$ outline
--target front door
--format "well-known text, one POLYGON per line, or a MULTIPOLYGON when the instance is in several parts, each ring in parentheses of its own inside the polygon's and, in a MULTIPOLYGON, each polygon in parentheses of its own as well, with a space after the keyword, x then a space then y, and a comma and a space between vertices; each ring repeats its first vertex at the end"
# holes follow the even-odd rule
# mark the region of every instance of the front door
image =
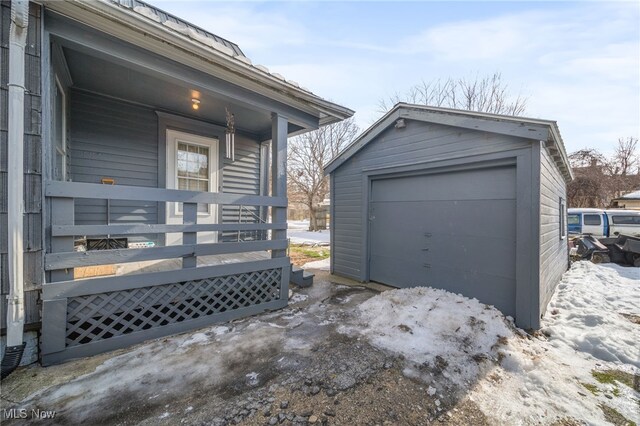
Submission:
MULTIPOLYGON (((212 192, 218 192, 219 173, 218 162, 218 139, 205 137, 173 130, 167 130, 166 141, 167 149, 166 188, 195 191, 212 192)), ((217 205, 211 205, 199 204, 197 223, 202 224, 212 224, 217 223, 217 205)), ((166 224, 183 224, 182 203, 167 203, 166 214, 166 224)), ((214 243, 217 239, 216 232, 200 232, 198 236, 198 243, 214 243)), ((166 233, 166 245, 182 244, 182 233, 166 233)))

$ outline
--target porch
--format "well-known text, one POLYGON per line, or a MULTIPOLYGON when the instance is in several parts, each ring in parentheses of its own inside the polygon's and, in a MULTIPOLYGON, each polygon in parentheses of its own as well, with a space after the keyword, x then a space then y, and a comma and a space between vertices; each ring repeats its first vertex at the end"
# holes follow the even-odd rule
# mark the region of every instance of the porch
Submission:
POLYGON ((286 141, 290 133, 317 128, 319 117, 206 74, 49 11, 45 13, 45 37, 51 49, 46 53, 50 71, 47 83, 51 116, 43 156, 46 165, 43 193, 47 213, 44 258, 45 280, 42 290, 41 360, 46 365, 120 348, 150 339, 287 306, 291 265, 286 253, 286 141), (108 265, 111 271, 86 275, 86 268, 108 265))
POLYGON ((284 252, 287 248, 285 213, 287 198, 113 185, 48 181, 44 187, 51 213, 50 248, 45 255, 45 269, 49 278, 42 289, 42 361, 47 364, 115 349, 153 338, 283 307, 287 304, 290 263, 284 252), (77 204, 85 200, 122 201, 148 201, 156 203, 182 203, 183 224, 122 223, 99 225, 78 225, 75 216, 77 204), (198 224, 198 205, 247 206, 258 209, 272 209, 273 222, 198 224), (156 235, 163 241, 168 234, 181 234, 182 242, 149 247, 78 251, 78 242, 92 237, 116 236, 127 239, 147 235, 156 235), (198 233, 224 234, 230 232, 240 235, 246 232, 259 232, 263 239, 198 243, 198 233), (97 265, 115 265, 113 275, 77 279, 73 269, 97 265))

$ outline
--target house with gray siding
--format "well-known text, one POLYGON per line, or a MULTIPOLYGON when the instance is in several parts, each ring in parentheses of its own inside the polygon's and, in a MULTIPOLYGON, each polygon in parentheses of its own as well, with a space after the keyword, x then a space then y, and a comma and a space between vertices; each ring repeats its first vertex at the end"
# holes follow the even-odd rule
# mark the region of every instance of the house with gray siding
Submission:
POLYGON ((3 362, 21 352, 26 341, 30 352, 22 361, 38 356, 45 365, 130 345, 140 341, 286 306, 291 267, 286 252, 286 160, 287 138, 352 116, 352 110, 325 100, 296 83, 251 62, 238 45, 139 0, 45 1, 34 2, 15 0, 1 2, 0 84, 0 240, 3 362))
POLYGON ((568 265, 568 247, 566 221, 566 185, 572 178, 563 142, 556 122, 552 121, 422 106, 399 103, 363 133, 324 169, 330 176, 331 210, 331 273, 365 282, 373 281, 397 287, 429 286, 459 293, 497 307, 523 328, 538 328, 548 302, 568 265))

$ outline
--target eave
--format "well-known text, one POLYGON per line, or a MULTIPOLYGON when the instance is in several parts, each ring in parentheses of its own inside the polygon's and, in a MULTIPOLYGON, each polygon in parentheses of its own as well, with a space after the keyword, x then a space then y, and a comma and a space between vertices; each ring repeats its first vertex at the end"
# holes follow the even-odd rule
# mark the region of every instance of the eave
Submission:
POLYGON ((46 8, 89 26, 95 29, 198 70, 225 80, 318 117, 320 126, 343 120, 353 115, 355 111, 323 99, 283 79, 277 77, 251 64, 239 57, 226 54, 199 43, 154 21, 109 1, 100 0, 91 2, 73 1, 45 0, 43 3, 46 8))

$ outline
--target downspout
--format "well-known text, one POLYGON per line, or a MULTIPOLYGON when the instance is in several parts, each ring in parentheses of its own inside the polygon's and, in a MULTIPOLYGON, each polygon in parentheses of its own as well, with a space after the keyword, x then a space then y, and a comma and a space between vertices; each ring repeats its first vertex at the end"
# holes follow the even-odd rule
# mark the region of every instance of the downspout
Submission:
POLYGON ((7 340, 5 353, 1 365, 1 378, 3 379, 16 369, 20 362, 24 350, 23 333, 25 312, 24 307, 23 244, 23 216, 24 208, 23 197, 24 115, 25 73, 25 50, 28 27, 29 0, 12 0, 9 47, 8 114, 8 262, 10 291, 8 296, 7 323, 7 340))

